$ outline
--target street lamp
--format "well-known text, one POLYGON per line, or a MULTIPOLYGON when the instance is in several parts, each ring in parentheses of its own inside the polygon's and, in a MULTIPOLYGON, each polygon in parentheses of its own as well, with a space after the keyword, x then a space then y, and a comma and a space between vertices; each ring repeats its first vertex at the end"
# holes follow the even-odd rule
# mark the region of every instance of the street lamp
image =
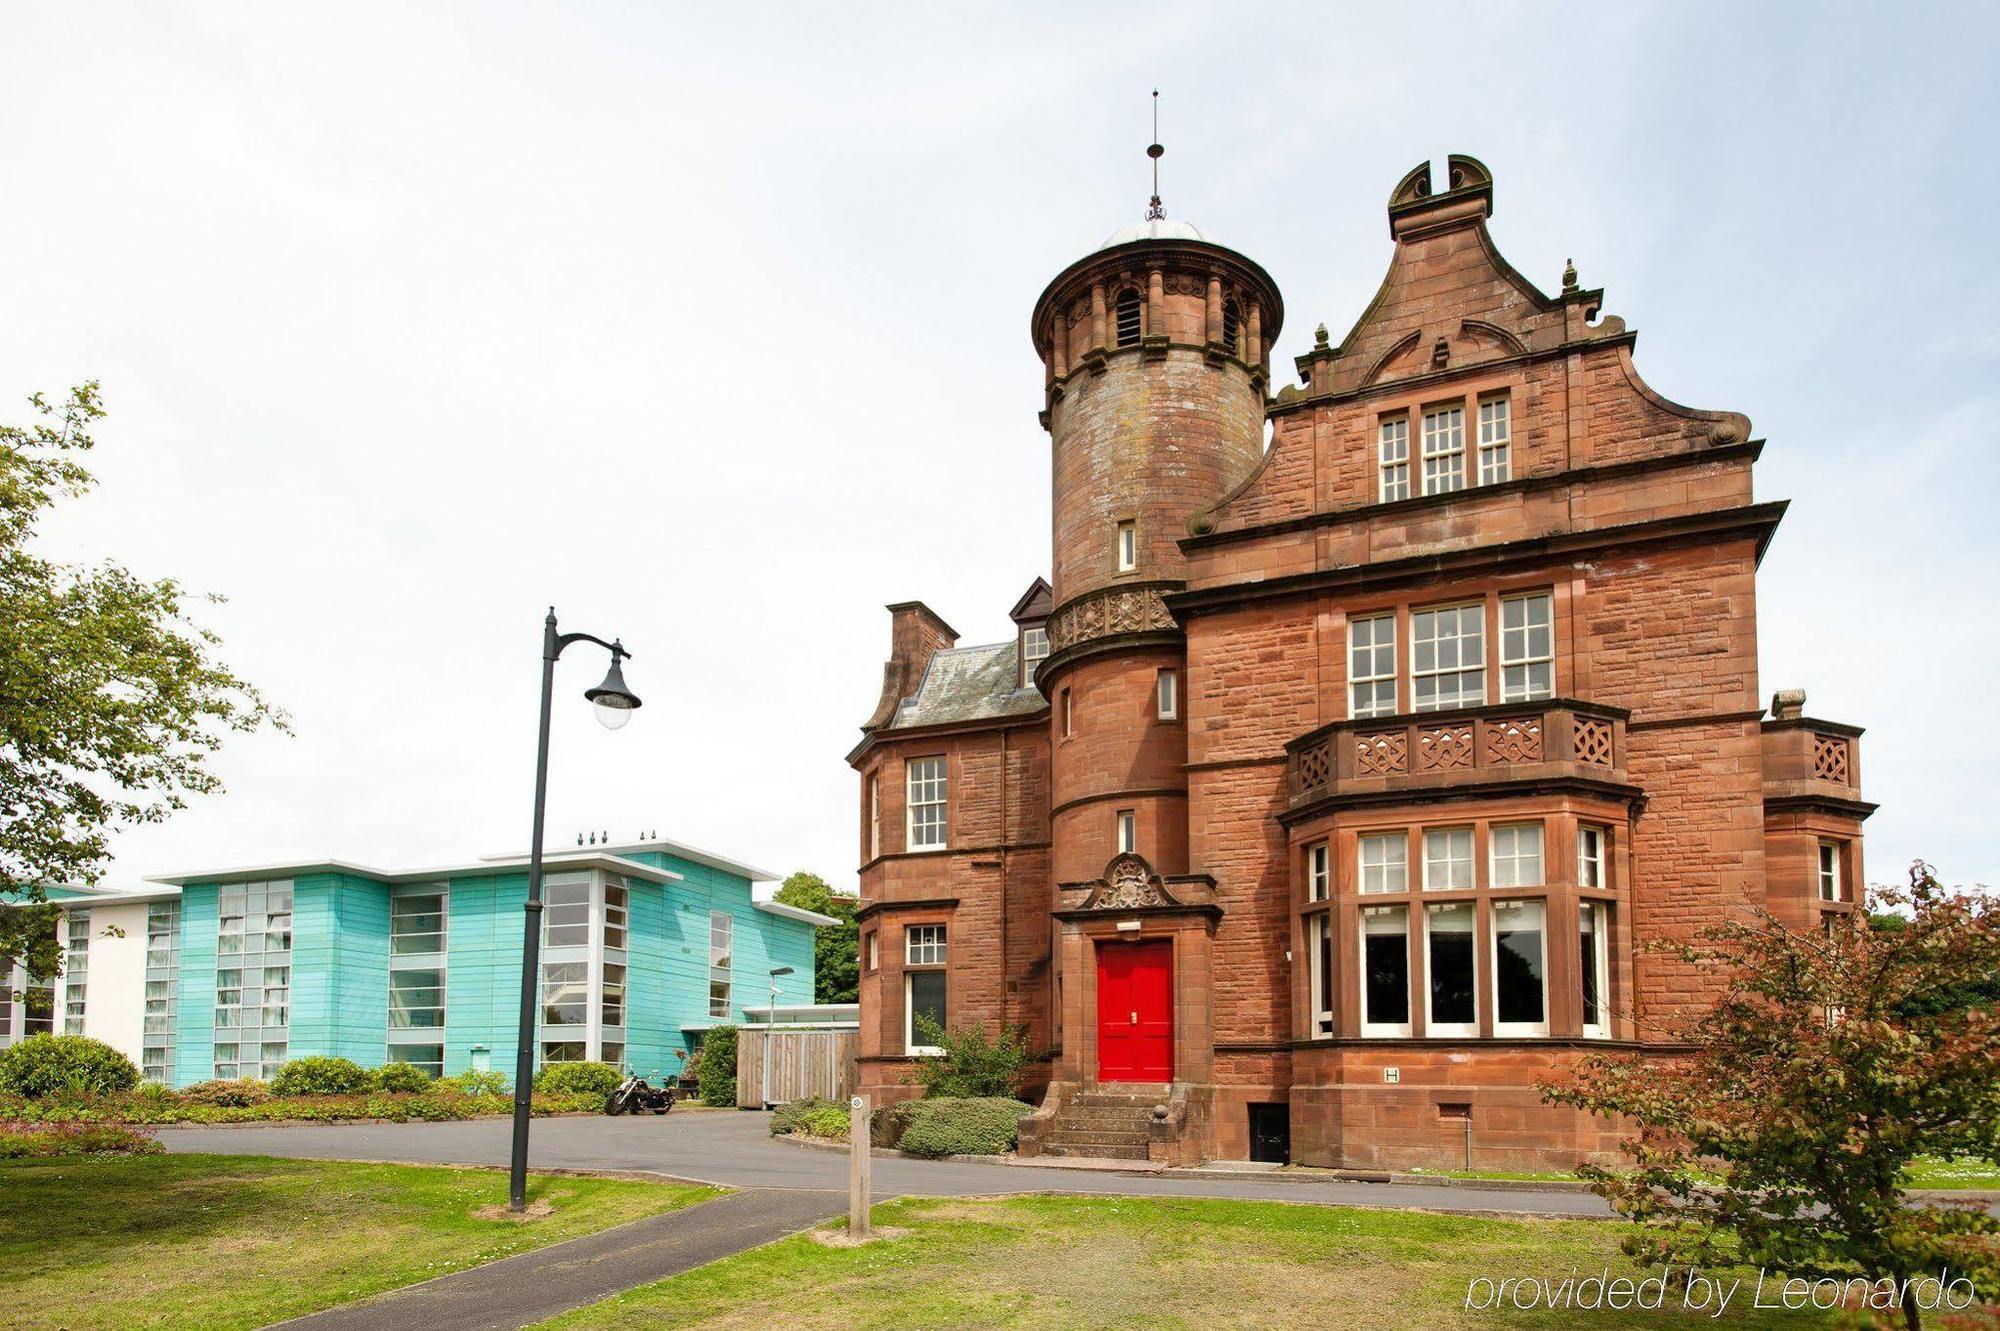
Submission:
POLYGON ((763 1041, 764 1049, 762 1090, 764 1102, 768 1105, 773 1103, 770 1093, 771 1048, 775 1033, 776 1017, 776 1002, 780 987, 777 982, 780 977, 794 973, 794 967, 787 965, 770 969, 769 974, 771 979, 770 992, 770 1006, 767 1010, 766 1028, 763 1041))
POLYGON ((585 633, 558 634, 556 614, 551 606, 544 623, 539 725, 527 902, 525 908, 520 1020, 517 1052, 510 1174, 510 1210, 524 1211, 536 1028, 544 828, 554 667, 563 650, 577 641, 588 641, 611 652, 611 664, 603 681, 583 695, 594 705, 599 722, 612 731, 622 728, 642 702, 623 681, 621 662, 630 656, 618 639, 609 642, 585 633))

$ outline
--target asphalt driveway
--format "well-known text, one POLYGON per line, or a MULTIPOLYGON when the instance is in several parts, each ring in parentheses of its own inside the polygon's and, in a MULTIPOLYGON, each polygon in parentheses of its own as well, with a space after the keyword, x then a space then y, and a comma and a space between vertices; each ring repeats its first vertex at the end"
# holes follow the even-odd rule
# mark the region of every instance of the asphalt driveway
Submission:
MULTIPOLYGON (((1602 1200, 1591 1194, 1233 1176, 1193 1178, 886 1157, 873 1160, 873 1195, 977 1196, 1029 1192, 1230 1198, 1467 1212, 1586 1216, 1610 1215, 1602 1200)), ((762 1188, 845 1191, 848 1166, 846 1154, 815 1150, 770 1138, 768 1113, 723 1111, 650 1117, 573 1117, 535 1120, 531 1140, 531 1167, 645 1172, 742 1189, 762 1188)), ((161 1129, 159 1137, 168 1151, 403 1162, 504 1166, 509 1159, 510 1121, 489 1119, 448 1123, 252 1125, 161 1129)))

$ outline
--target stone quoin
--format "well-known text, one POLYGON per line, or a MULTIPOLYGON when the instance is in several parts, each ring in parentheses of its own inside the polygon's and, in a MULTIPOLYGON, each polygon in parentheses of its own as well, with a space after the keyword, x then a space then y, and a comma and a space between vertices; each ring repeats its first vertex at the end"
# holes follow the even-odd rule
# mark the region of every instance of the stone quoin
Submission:
POLYGON ((1191 1161, 1248 1157, 1337 1167, 1547 1168, 1614 1154, 1614 1125, 1543 1103, 1534 1083, 1591 1050, 1664 1048, 1678 1019, 1715 999, 1719 980, 1643 948, 1763 904, 1802 929, 1854 908, 1862 876, 1858 728, 1809 718, 1796 690, 1760 703, 1755 572, 1786 508, 1752 496, 1760 448, 1745 415, 1678 406, 1638 377, 1632 333, 1569 268, 1552 296, 1511 268, 1488 236, 1494 180, 1478 160, 1452 155, 1443 182, 1419 165, 1390 194, 1391 264, 1372 302, 1338 342, 1321 325, 1291 384, 1272 394, 1270 353, 1286 318, 1278 286, 1259 265, 1188 224, 1158 216, 1120 231, 1050 282, 1031 315, 1053 458, 1052 581, 1036 579, 1012 609, 1013 639, 970 648, 922 602, 895 603, 882 694, 849 761, 860 775, 862 1088, 880 1101, 911 1095, 910 1060, 927 1049, 925 1024, 1027 1027, 1043 1108, 1023 1125, 1022 1152, 1191 1161))

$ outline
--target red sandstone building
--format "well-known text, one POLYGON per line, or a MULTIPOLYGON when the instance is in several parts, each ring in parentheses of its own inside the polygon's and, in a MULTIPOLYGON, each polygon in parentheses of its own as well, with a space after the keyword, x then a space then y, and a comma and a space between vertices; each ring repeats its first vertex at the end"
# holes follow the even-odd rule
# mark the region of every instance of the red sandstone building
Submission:
POLYGON ((1455 1165, 1530 1166, 1607 1152, 1613 1140, 1599 1121, 1542 1103, 1533 1082, 1586 1050, 1661 1045, 1716 984, 1641 946, 1763 904, 1804 928, 1850 906, 1862 877, 1857 728, 1803 717, 1797 693, 1760 705, 1755 572, 1786 505, 1754 499, 1748 418, 1665 400, 1633 368, 1634 336, 1570 270, 1548 296, 1508 265, 1489 239, 1493 181, 1478 161, 1454 155, 1442 190, 1420 165, 1390 195, 1392 258, 1376 297, 1337 344, 1320 328, 1291 385, 1271 396, 1269 353, 1285 318, 1278 287, 1257 263, 1156 212, 1059 273, 1032 312, 1053 453, 1053 585, 1037 579, 1013 609, 1014 640, 969 648, 924 604, 897 603, 882 695, 860 744, 862 1084, 881 1098, 901 1095, 925 1015, 947 1026, 1025 1024, 1033 1047, 1050 1050, 1043 1110, 1024 1126, 1023 1150, 1179 1160, 1256 1157, 1345 1166, 1455 1165))

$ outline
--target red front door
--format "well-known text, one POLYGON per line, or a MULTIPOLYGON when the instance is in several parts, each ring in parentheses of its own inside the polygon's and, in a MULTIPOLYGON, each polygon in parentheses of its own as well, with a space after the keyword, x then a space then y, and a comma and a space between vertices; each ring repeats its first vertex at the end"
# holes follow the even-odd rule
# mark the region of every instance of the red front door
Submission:
POLYGON ((1167 1082, 1172 1080, 1173 1040, 1171 943, 1162 940, 1137 944, 1105 943, 1098 947, 1098 1081, 1167 1082))

